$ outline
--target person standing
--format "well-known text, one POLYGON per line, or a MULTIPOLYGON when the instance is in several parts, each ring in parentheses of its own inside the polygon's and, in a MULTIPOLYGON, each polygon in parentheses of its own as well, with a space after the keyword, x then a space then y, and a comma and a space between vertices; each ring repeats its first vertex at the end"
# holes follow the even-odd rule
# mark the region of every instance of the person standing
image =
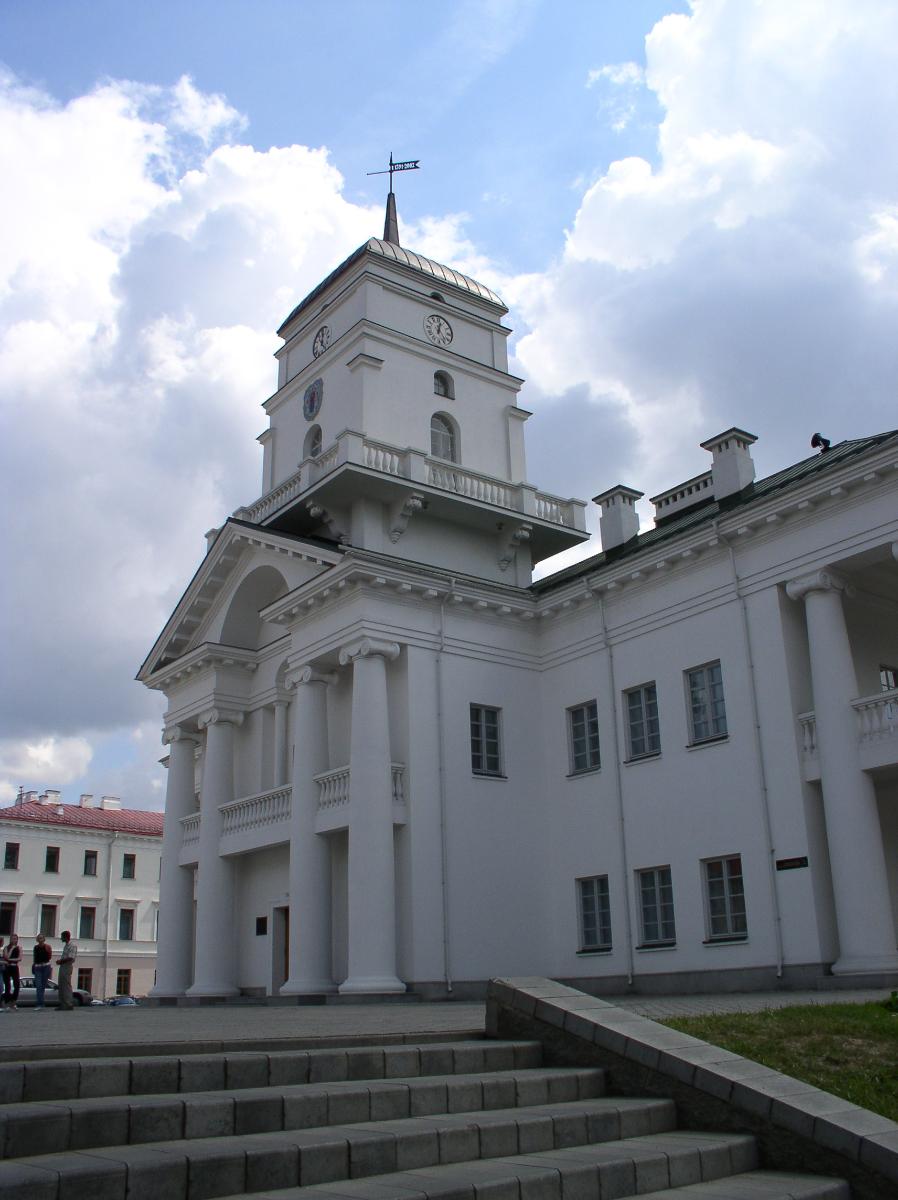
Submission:
POLYGON ((10 1010, 16 1010, 20 987, 20 970, 21 948, 17 934, 13 933, 10 937, 8 946, 5 952, 6 966, 3 1003, 10 1010))
POLYGON ((74 1006, 72 983, 72 977, 74 964, 77 954, 77 945, 71 938, 71 932, 65 929, 60 936, 64 944, 60 958, 55 961, 59 967, 58 981, 59 1001, 59 1010, 64 1011, 72 1011, 74 1006))
MULTIPOLYGON (((0 936, 0 1001, 5 997, 5 986, 7 966, 7 951, 5 947, 5 939, 0 936)), ((0 1012, 6 1012, 5 1005, 0 1003, 0 1012)))
POLYGON ((51 973, 52 948, 48 945, 44 934, 37 934, 36 943, 33 949, 33 963, 32 972, 35 984, 36 994, 36 1010, 41 1010, 45 1008, 44 1000, 46 985, 51 973))

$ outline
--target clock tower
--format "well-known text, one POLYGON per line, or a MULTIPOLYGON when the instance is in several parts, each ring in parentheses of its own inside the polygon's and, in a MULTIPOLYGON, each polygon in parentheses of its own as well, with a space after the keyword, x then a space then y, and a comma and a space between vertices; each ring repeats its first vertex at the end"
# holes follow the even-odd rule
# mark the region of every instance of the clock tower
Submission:
POLYGON ((270 425, 259 438, 264 450, 262 497, 234 515, 288 533, 320 536, 339 543, 524 586, 530 582, 532 563, 587 538, 584 507, 580 501, 544 495, 527 482, 523 427, 529 413, 516 404, 522 381, 508 373, 506 307, 490 287, 399 245, 393 192, 388 199, 384 238, 372 238, 359 247, 293 309, 280 328, 278 389, 264 404, 270 425))

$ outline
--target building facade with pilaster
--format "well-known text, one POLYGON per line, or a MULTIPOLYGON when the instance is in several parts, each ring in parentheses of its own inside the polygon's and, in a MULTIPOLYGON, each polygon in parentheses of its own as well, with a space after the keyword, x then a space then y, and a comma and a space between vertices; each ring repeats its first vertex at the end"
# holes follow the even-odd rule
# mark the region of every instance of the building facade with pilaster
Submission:
POLYGON ((33 940, 42 932, 57 956, 61 949, 60 933, 67 928, 79 947, 73 983, 101 999, 115 995, 146 995, 155 983, 156 941, 163 814, 123 807, 120 797, 82 794, 77 804, 64 803, 60 791, 50 788, 42 793, 21 791, 14 804, 0 810, 0 833, 3 855, 0 873, 0 937, 18 933, 23 950, 20 972, 23 977, 31 975, 33 940))
POLYGON ((603 552, 534 583, 533 564, 587 539, 585 502, 543 493, 527 480, 519 379, 508 373, 506 307, 485 285, 401 247, 388 215, 385 237, 364 243, 293 310, 280 328, 278 389, 266 402, 262 495, 209 534, 206 555, 138 675, 167 698, 168 788, 163 836, 158 997, 355 994, 479 995, 490 976, 541 973, 603 992, 829 985, 846 981, 898 980, 898 441, 896 432, 839 443, 767 479, 755 480, 751 434, 736 426, 702 443, 706 470, 653 499, 655 526, 640 535, 633 487, 618 485, 598 494, 603 552))

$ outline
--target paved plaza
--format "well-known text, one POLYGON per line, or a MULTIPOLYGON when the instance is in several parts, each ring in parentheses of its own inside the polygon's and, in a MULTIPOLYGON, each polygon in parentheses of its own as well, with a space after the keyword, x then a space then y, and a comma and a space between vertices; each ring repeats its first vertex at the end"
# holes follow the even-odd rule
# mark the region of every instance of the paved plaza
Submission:
MULTIPOLYGON (((142 1047, 148 1052, 173 1053, 187 1049, 203 1053, 236 1048, 299 1048, 317 1044, 394 1040, 454 1040, 479 1036, 484 1032, 485 1004, 477 1002, 436 1003, 281 1006, 239 1004, 190 1007, 83 1008, 67 1013, 26 1009, 3 1013, 0 1023, 0 1054, 27 1051, 25 1057, 54 1057, 54 1049, 78 1044, 86 1053, 117 1055, 142 1047)), ((886 998, 885 990, 818 991, 610 998, 617 1006, 653 1019, 721 1012, 744 1012, 806 1004, 859 1003, 886 998)))

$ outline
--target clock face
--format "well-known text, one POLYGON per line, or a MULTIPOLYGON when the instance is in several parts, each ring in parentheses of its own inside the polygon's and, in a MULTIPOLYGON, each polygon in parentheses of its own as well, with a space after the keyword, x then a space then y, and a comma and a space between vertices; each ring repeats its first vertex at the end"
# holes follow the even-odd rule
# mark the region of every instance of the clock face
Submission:
POLYGON ((434 344, 441 346, 447 346, 453 341, 453 329, 447 320, 438 314, 431 314, 424 318, 424 329, 427 336, 434 344))
POLYGON ((320 377, 311 383, 306 389, 303 398, 303 413, 306 420, 311 421, 316 417, 321 408, 323 397, 323 382, 320 377))
POLYGON ((326 350, 330 343, 331 339, 331 333, 330 329, 327 325, 323 325, 317 332, 314 337, 312 349, 314 357, 318 357, 326 350))

